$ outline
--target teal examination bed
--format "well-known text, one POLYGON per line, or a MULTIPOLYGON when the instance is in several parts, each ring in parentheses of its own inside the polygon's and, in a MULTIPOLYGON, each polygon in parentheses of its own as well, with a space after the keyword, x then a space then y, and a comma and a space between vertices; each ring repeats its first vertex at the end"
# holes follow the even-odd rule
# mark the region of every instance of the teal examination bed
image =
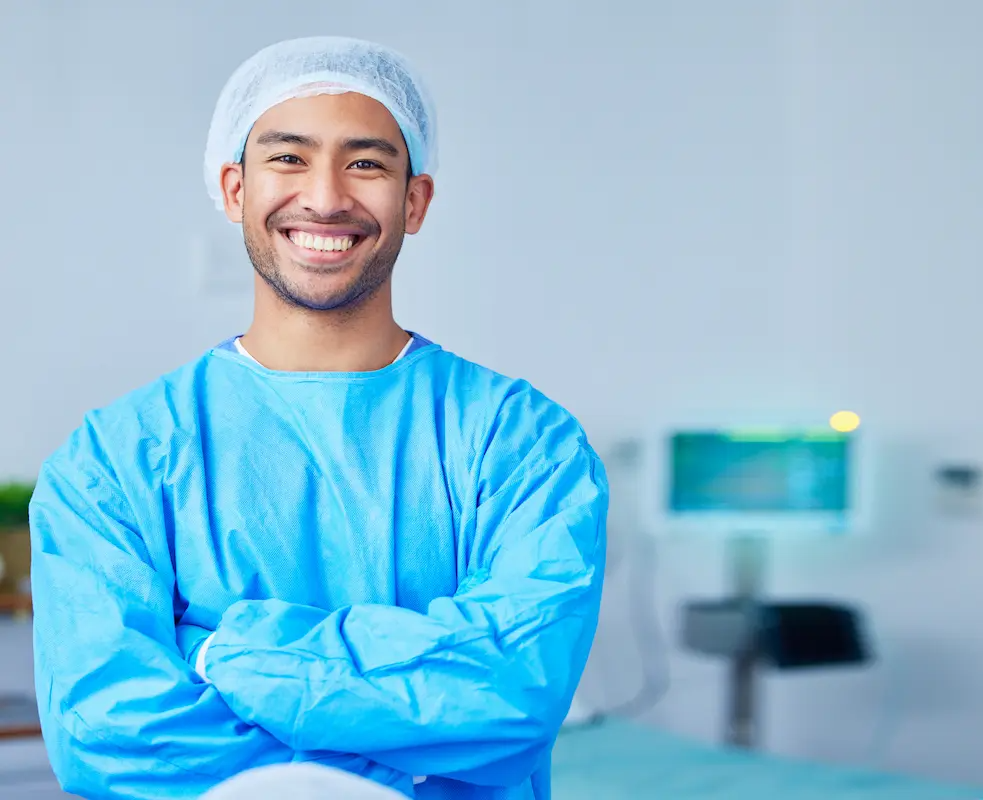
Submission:
POLYGON ((785 800, 983 800, 983 790, 867 771, 795 761, 755 752, 727 749, 689 741, 661 730, 625 721, 610 720, 597 725, 563 730, 557 742, 553 757, 553 800, 763 800, 770 797, 785 800))

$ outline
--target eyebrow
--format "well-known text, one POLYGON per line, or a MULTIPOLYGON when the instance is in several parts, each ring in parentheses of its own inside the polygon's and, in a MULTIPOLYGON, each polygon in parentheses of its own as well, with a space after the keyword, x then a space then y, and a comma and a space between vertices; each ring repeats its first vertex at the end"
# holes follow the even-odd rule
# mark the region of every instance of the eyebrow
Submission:
POLYGON ((315 137, 308 135, 274 130, 264 132, 257 137, 256 144, 260 146, 267 146, 279 144, 291 144, 312 149, 320 148, 322 144, 321 140, 315 137))
POLYGON ((400 151, 395 144, 384 138, 372 137, 359 137, 357 138, 347 138, 342 144, 342 148, 349 152, 368 150, 375 150, 392 157, 399 157, 400 151))

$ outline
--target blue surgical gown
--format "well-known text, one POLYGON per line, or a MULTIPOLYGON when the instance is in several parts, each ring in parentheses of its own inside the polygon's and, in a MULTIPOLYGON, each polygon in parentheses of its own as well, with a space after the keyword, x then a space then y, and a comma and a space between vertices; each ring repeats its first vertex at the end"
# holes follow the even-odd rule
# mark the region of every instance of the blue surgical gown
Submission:
POLYGON ((519 800, 548 798, 550 751, 585 664, 597 623, 604 566, 608 489, 603 467, 574 417, 523 381, 511 380, 428 343, 385 369, 360 374, 275 372, 221 348, 94 413, 43 466, 31 505, 37 694, 50 761, 65 790, 90 798, 192 798, 247 767, 310 760, 358 773, 420 800, 519 800), (205 655, 207 683, 192 668, 203 640, 215 633, 205 655))

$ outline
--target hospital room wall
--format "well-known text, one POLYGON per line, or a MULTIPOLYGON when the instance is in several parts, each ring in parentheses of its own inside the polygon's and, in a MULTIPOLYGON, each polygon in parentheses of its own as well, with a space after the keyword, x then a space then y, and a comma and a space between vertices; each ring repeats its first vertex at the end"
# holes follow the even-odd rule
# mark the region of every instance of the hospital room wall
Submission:
MULTIPOLYGON (((983 186, 981 86, 983 6, 972 1, 852 0, 785 2, 501 2, 492 4, 372 2, 136 2, 40 0, 0 7, 2 186, 3 274, 0 321, 6 376, 0 396, 0 474, 31 474, 87 410, 155 377, 248 324, 250 277, 243 258, 222 259, 236 236, 209 207, 199 177, 203 141, 216 93, 239 60, 276 38, 329 32, 381 39, 406 52, 430 76, 441 113, 442 163, 432 217, 401 258, 395 292, 400 321, 466 356, 532 381, 580 415, 599 446, 703 412, 729 417, 855 408, 885 451, 881 521, 870 537, 781 548, 774 553, 771 588, 787 596, 828 595, 859 601, 868 611, 880 658, 872 670, 767 679, 765 746, 778 752, 910 768, 933 776, 983 780, 978 744, 983 692, 973 667, 983 662, 980 520, 944 518, 933 504, 929 476, 934 457, 981 455, 983 382, 973 369, 983 328, 980 312, 983 186)), ((706 739, 720 733, 723 672, 671 649, 672 687, 650 719, 706 739)), ((655 580, 669 647, 675 605, 681 597, 722 592, 724 571, 719 547, 663 545, 655 580)), ((607 703, 624 699, 633 682, 621 571, 615 569, 585 695, 607 703)))

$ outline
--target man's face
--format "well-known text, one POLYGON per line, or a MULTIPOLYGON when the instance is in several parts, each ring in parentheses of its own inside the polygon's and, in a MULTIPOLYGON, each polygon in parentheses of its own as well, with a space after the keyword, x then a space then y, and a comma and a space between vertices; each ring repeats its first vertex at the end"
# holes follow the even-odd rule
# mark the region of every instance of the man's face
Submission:
POLYGON ((256 271, 281 299, 291 305, 316 311, 354 308, 371 297, 389 280, 405 234, 419 231, 434 189, 429 176, 408 177, 410 160, 398 124, 381 103, 360 94, 350 93, 291 99, 267 111, 252 128, 245 147, 244 165, 228 164, 223 167, 222 180, 227 216, 243 225, 247 251, 256 271))

